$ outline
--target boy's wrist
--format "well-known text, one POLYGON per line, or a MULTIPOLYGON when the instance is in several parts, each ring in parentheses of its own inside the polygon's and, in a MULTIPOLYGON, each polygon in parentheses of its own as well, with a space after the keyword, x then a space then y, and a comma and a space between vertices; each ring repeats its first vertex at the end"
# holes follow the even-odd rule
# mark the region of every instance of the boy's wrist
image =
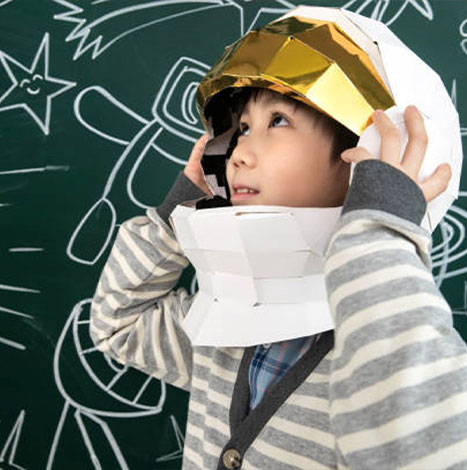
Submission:
POLYGON ((185 201, 197 199, 207 195, 197 186, 181 171, 176 178, 172 187, 161 204, 156 208, 158 215, 167 223, 168 223, 170 215, 177 205, 185 201))
POLYGON ((410 177, 391 165, 381 161, 372 159, 362 161, 355 166, 353 178, 344 203, 342 214, 355 210, 368 209, 384 211, 400 217, 419 225, 425 213, 427 204, 421 189, 410 177))

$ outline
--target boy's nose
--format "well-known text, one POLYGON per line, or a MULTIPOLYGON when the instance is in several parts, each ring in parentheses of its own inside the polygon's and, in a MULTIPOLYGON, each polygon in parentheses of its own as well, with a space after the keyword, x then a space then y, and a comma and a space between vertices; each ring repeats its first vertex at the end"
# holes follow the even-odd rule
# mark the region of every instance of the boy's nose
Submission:
POLYGON ((249 145, 242 143, 236 146, 233 151, 231 156, 231 160, 234 166, 238 167, 241 166, 246 166, 250 167, 255 165, 257 160, 256 154, 251 145, 249 145))

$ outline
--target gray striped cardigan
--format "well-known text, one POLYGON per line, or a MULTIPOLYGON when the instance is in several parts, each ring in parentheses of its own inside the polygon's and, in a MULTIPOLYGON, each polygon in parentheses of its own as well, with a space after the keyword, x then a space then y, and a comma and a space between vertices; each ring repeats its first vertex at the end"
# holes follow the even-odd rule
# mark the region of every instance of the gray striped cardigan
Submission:
POLYGON ((180 325, 193 299, 184 289, 173 290, 187 262, 166 222, 170 209, 194 189, 181 177, 165 204, 123 224, 98 284, 91 311, 91 335, 98 348, 118 361, 131 365, 191 393, 183 463, 183 469, 226 469, 233 468, 278 470, 351 469, 355 470, 396 469, 467 469, 467 348, 453 327, 450 308, 436 287, 430 271, 430 235, 418 226, 427 207, 421 191, 407 176, 385 163, 373 160, 357 165, 341 218, 328 247, 325 269, 329 301, 336 323, 335 332, 323 335, 316 345, 297 362, 254 410, 248 414, 248 370, 254 348, 228 348, 192 347, 180 325))

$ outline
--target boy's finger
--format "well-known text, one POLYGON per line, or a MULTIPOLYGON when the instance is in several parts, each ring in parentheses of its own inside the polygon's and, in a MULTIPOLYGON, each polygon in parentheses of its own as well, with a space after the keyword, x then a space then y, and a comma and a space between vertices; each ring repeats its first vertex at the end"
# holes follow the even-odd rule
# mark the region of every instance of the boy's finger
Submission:
POLYGON ((421 182, 420 187, 424 195, 427 202, 431 201, 446 190, 452 174, 450 164, 444 163, 439 165, 433 174, 422 183, 421 182))
POLYGON ((346 162, 358 163, 361 161, 371 159, 376 159, 366 148, 362 147, 355 147, 344 151, 341 154, 341 158, 346 162))
POLYGON ((372 116, 373 121, 379 132, 381 139, 380 151, 381 159, 387 163, 398 166, 400 159, 401 136, 397 128, 389 117, 382 110, 376 110, 372 116))
POLYGON ((415 106, 408 106, 404 112, 404 116, 409 138, 401 163, 404 167, 407 174, 416 180, 422 164, 428 143, 428 139, 422 115, 419 112, 415 106))
POLYGON ((197 140, 193 147, 190 157, 190 159, 192 158, 198 160, 200 160, 204 152, 204 149, 206 145, 209 136, 206 132, 197 140))

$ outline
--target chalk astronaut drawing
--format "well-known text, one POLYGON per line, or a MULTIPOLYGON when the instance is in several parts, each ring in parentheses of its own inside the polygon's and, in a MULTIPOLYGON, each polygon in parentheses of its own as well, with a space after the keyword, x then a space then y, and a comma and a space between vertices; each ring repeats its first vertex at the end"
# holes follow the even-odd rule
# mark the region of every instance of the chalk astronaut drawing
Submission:
POLYGON ((433 11, 431 6, 429 0, 349 0, 342 7, 383 22, 388 26, 395 22, 404 12, 409 6, 414 8, 424 17, 431 21, 433 20, 433 11))
POLYGON ((65 42, 79 41, 72 59, 76 60, 88 51, 91 51, 92 59, 96 58, 118 41, 142 29, 154 26, 173 19, 203 11, 229 6, 238 9, 240 16, 240 36, 251 30, 262 15, 271 15, 278 16, 296 5, 286 0, 160 0, 138 1, 129 6, 127 1, 123 0, 84 2, 73 2, 65 0, 52 0, 68 10, 54 15, 54 20, 70 23, 74 26, 66 38, 65 42))
POLYGON ((93 265, 101 256, 111 239, 118 217, 117 204, 129 199, 135 206, 143 208, 149 207, 137 199, 133 193, 132 183, 139 166, 151 148, 160 156, 181 165, 187 164, 185 160, 173 155, 158 144, 157 139, 165 132, 189 142, 193 143, 204 133, 195 109, 195 94, 198 83, 208 70, 208 66, 196 60, 181 56, 171 68, 158 92, 152 107, 152 119, 148 120, 137 114, 120 102, 100 86, 89 87, 81 91, 76 98, 74 106, 75 114, 80 123, 96 135, 126 147, 111 171, 103 192, 99 199, 93 203, 72 234, 66 249, 67 254, 72 260, 84 264, 93 265), (129 141, 119 136, 110 135, 92 123, 93 114, 86 115, 86 99, 103 100, 111 104, 115 113, 120 113, 138 122, 142 127, 129 141), (101 244, 94 242, 96 251, 92 259, 80 253, 80 239, 85 237, 88 226, 101 219, 107 211, 108 225, 101 244), (116 191, 120 191, 118 197, 114 196, 116 191))
MULTIPOLYGON (((53 367, 55 381, 58 389, 65 401, 49 453, 46 470, 63 468, 57 456, 62 435, 68 426, 76 426, 89 455, 90 462, 95 469, 115 469, 127 470, 129 467, 117 441, 106 419, 131 419, 158 414, 162 411, 166 397, 166 386, 164 382, 136 370, 128 366, 124 366, 109 358, 95 348, 89 335, 89 314, 91 299, 83 299, 75 305, 63 328, 56 345, 53 367), (73 373, 71 378, 68 373, 71 369, 73 373), (76 386, 76 380, 81 386, 76 386)), ((163 462, 181 457, 184 439, 180 439, 180 429, 174 417, 170 416, 179 449, 167 455, 158 458, 163 462)))
POLYGON ((25 468, 19 465, 15 462, 16 458, 16 452, 17 448, 21 435, 22 428, 24 423, 25 414, 25 410, 21 410, 16 421, 7 437, 5 442, 1 448, 0 453, 0 470, 26 470, 25 468))
POLYGON ((49 76, 49 33, 45 33, 30 67, 25 66, 4 52, 0 50, 0 61, 11 81, 11 85, 0 97, 0 112, 18 108, 25 109, 38 125, 44 134, 48 135, 50 131, 51 107, 53 99, 76 85, 77 83, 49 76))

